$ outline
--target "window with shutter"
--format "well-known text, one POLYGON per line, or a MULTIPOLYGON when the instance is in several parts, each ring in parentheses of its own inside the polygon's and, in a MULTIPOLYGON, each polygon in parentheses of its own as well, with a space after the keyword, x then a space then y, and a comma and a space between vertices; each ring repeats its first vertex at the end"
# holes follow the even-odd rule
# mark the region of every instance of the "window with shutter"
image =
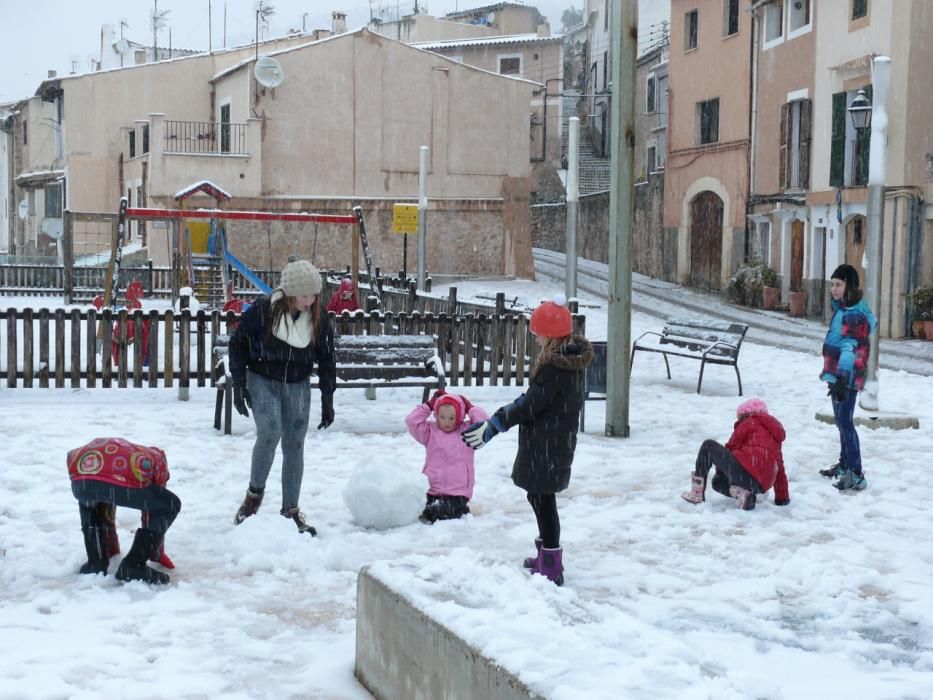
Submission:
POLYGON ((694 9, 686 14, 685 18, 684 33, 684 51, 697 48, 698 44, 698 10, 694 9))
POLYGON ((847 97, 845 91, 833 94, 832 105, 832 133, 831 142, 830 175, 829 182, 831 186, 840 187, 844 185, 846 138, 847 97))
POLYGON ((128 132, 128 146, 129 158, 134 158, 136 154, 136 134, 135 129, 128 132))
POLYGON ((808 99, 800 100, 799 131, 798 154, 798 172, 797 177, 798 183, 798 187, 802 189, 809 189, 810 177, 810 153, 812 110, 812 102, 808 99))
POLYGON ((723 0, 723 37, 729 37, 739 32, 739 0, 723 0))
POLYGON ((780 118, 779 141, 779 190, 785 190, 788 186, 788 156, 787 151, 788 137, 789 111, 790 103, 781 104, 780 118))
POLYGON ((867 16, 868 8, 868 0, 852 0, 852 8, 851 19, 854 20, 867 16))
POLYGON ((718 128, 719 114, 719 98, 715 98, 704 102, 697 103, 698 129, 698 143, 701 145, 718 142, 719 138, 718 128))
POLYGON ((646 86, 646 113, 654 113, 656 110, 656 80, 654 74, 650 74, 647 79, 646 86))

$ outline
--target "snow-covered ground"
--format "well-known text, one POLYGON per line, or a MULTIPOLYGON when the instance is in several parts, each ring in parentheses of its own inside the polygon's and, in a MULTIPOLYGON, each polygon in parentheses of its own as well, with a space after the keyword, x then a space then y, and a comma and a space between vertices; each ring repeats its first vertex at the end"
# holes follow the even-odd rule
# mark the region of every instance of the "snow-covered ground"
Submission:
MULTIPOLYGON (((279 515, 279 461, 274 466, 263 510, 236 528, 231 520, 246 488, 255 427, 236 415, 231 437, 212 430, 213 390, 192 388, 188 402, 178 402, 174 390, 9 390, 0 386, 0 470, 0 698, 369 698, 353 677, 356 573, 364 565, 543 695, 553 698, 933 698, 933 552, 931 546, 933 483, 926 457, 933 451, 931 377, 881 370, 884 409, 908 411, 920 417, 920 431, 860 430, 868 490, 840 495, 817 472, 839 452, 836 430, 813 417, 829 408, 817 350, 800 354, 747 342, 740 360, 746 397, 761 396, 788 430, 785 450, 792 504, 775 508, 768 494, 751 513, 710 491, 706 503, 695 508, 680 499, 701 440, 728 438, 738 398, 732 368, 708 367, 701 396, 695 393, 697 362, 671 359, 673 380, 667 381, 661 357, 638 356, 632 377, 630 439, 603 438, 604 402, 589 403, 570 488, 559 496, 567 583, 560 589, 521 570, 536 533, 530 507, 509 477, 518 431, 499 436, 477 455, 477 481, 471 516, 458 521, 371 531, 355 525, 341 495, 355 467, 366 463, 420 470, 424 450, 406 434, 402 418, 419 399, 418 389, 380 389, 373 403, 359 389, 337 392, 335 425, 308 435, 302 507, 321 535, 310 539, 279 515), (65 471, 65 452, 95 436, 115 435, 165 448, 183 510, 165 541, 177 567, 165 589, 76 574, 85 559, 75 504, 65 471)), ((460 296, 503 290, 533 304, 559 287, 540 283, 458 283, 460 296)), ((492 410, 518 395, 515 387, 483 387, 465 391, 472 401, 492 410)), ((605 308, 585 308, 591 338, 605 338, 605 308)), ((123 508, 117 516, 124 552, 139 519, 123 508)), ((635 313, 632 335, 658 327, 658 320, 635 313)))

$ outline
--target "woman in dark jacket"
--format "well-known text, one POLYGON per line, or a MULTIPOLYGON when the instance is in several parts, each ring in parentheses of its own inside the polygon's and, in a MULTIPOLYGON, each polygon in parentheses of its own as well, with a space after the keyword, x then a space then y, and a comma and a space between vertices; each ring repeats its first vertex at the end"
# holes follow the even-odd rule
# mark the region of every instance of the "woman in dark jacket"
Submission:
POLYGON ((262 297, 244 313, 230 342, 229 353, 234 405, 240 414, 247 416, 252 408, 257 434, 252 454, 250 482, 245 498, 233 521, 238 524, 258 511, 278 443, 282 442, 282 515, 293 520, 300 532, 316 535, 316 529, 308 524, 298 505, 303 475, 304 442, 309 422, 311 386, 309 378, 317 362, 321 400, 321 421, 317 429, 327 428, 334 421, 333 396, 336 385, 336 371, 332 330, 327 315, 321 313, 318 295, 321 289, 321 273, 307 260, 291 260, 283 270, 279 286, 270 296, 262 297))
POLYGON ((464 441, 477 450, 499 433, 519 424, 519 445, 512 473, 513 482, 525 490, 536 517, 539 534, 535 541, 538 556, 524 560, 526 567, 559 585, 563 583, 562 549, 560 545, 560 526, 555 494, 567 488, 570 478, 583 395, 584 371, 593 359, 593 348, 585 337, 572 335, 572 317, 561 294, 554 301, 541 304, 531 315, 530 328, 542 350, 532 371, 530 388, 511 404, 501 407, 489 420, 471 425, 463 434, 464 441))

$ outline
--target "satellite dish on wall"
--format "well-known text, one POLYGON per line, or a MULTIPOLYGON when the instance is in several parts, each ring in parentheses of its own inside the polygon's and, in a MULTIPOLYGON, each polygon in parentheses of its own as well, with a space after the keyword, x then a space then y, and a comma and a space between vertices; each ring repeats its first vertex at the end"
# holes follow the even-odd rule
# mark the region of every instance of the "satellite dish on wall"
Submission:
POLYGON ((19 202, 18 208, 18 217, 22 220, 26 219, 28 215, 29 211, 28 200, 24 199, 19 202))
POLYGON ((496 18, 496 13, 494 12, 489 12, 486 18, 488 24, 492 24, 495 22, 496 18))
POLYGON ((280 63, 274 58, 267 56, 263 56, 256 61, 254 68, 254 74, 256 79, 259 84, 267 88, 275 88, 281 85, 284 79, 284 71, 280 63))
POLYGON ((63 236, 63 223, 62 219, 52 218, 45 218, 40 226, 40 231, 54 240, 60 240, 63 236))

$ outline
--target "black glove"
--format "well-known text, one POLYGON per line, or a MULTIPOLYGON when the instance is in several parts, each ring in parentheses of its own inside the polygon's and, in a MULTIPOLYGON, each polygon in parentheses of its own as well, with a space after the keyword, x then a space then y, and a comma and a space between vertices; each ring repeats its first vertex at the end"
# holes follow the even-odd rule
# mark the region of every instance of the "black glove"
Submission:
POLYGON ((849 396, 848 378, 844 373, 836 377, 835 383, 829 385, 828 395, 832 397, 833 401, 838 402, 844 402, 849 396))
POLYGON ((234 383, 233 388, 233 403, 238 413, 245 417, 249 417, 249 413, 248 408, 251 408, 251 398, 249 392, 244 383, 234 383))
POLYGON ((333 406, 333 394, 322 394, 321 401, 321 421, 317 427, 318 430, 325 429, 329 427, 334 421, 335 416, 333 406))
POLYGON ((775 499, 774 504, 777 506, 787 506, 790 502, 790 498, 781 500, 775 499))

